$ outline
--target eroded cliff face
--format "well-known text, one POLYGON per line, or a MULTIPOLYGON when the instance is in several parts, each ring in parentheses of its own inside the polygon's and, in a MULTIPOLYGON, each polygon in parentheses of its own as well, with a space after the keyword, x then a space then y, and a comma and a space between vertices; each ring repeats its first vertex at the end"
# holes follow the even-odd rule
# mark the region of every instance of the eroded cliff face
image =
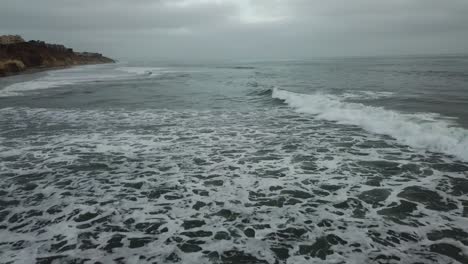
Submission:
POLYGON ((79 53, 60 45, 54 45, 36 41, 27 42, 5 45, 0 45, 0 77, 20 73, 29 69, 37 69, 44 68, 61 67, 77 65, 108 63, 112 63, 116 61, 96 53, 79 53))

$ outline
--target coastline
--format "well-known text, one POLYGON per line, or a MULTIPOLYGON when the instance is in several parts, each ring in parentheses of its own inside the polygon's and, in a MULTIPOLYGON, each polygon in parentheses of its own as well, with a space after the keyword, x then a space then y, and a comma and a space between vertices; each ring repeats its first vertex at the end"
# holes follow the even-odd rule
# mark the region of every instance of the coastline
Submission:
POLYGON ((99 53, 81 52, 76 52, 62 45, 53 44, 49 44, 42 41, 32 41, 26 42, 22 42, 6 44, 0 44, 0 78, 14 75, 34 73, 49 70, 60 69, 82 65, 88 65, 110 63, 116 63, 113 59, 106 57, 99 53))
POLYGON ((0 75, 0 79, 15 76, 22 75, 26 75, 44 72, 58 70, 66 69, 80 66, 93 65, 107 64, 116 63, 114 62, 106 62, 102 63, 97 63, 77 64, 73 65, 53 66, 50 67, 46 66, 33 67, 23 70, 25 71, 11 72, 10 72, 4 75, 0 75))

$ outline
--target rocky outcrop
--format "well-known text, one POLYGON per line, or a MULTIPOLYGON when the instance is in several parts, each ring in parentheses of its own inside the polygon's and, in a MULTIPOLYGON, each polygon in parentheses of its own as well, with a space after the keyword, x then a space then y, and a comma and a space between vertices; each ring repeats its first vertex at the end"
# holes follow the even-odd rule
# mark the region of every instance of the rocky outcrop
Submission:
POLYGON ((67 48, 62 45, 50 44, 40 41, 30 41, 26 42, 4 45, 0 45, 0 77, 16 74, 29 70, 71 66, 78 65, 110 63, 114 63, 115 61, 98 53, 90 53, 86 52, 82 53, 75 52, 71 49, 67 48))

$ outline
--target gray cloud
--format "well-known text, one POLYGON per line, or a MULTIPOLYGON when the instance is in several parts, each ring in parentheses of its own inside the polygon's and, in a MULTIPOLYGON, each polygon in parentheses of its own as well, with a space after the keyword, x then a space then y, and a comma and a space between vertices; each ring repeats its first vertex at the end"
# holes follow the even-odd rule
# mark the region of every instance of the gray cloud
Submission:
POLYGON ((58 30, 119 30, 177 28, 188 26, 196 27, 221 22, 234 13, 232 6, 226 5, 202 3, 191 8, 179 7, 173 4, 166 4, 171 1, 152 1, 142 0, 138 1, 122 0, 113 1, 109 0, 93 1, 86 0, 80 1, 67 1, 49 0, 41 1, 40 5, 31 7, 31 0, 8 1, 8 5, 3 6, 1 13, 2 27, 19 30, 23 29, 58 30))
POLYGON ((464 0, 394 0, 390 1, 358 0, 351 1, 335 0, 144 0, 0 0, 0 33, 19 33, 30 39, 42 39, 66 44, 77 49, 98 50, 116 57, 132 58, 145 57, 172 59, 293 59, 323 56, 344 56, 437 53, 468 53, 468 2, 464 0))

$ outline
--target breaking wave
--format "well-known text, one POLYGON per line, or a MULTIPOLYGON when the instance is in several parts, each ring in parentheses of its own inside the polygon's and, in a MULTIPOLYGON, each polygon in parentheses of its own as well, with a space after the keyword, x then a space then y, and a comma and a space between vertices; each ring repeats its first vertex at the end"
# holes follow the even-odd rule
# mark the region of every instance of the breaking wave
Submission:
POLYGON ((307 113, 315 115, 320 119, 335 121, 344 124, 360 126, 370 132, 387 135, 391 136, 401 143, 416 148, 421 148, 435 152, 441 152, 446 154, 453 155, 464 160, 468 160, 468 131, 460 127, 436 114, 428 113, 424 113, 406 114, 378 107, 369 106, 359 103, 355 103, 345 102, 338 97, 333 95, 323 94, 303 94, 291 92, 279 89, 274 89, 272 95, 273 98, 281 99, 290 106, 294 108, 299 112, 307 113))
POLYGON ((45 72, 45 76, 30 81, 15 83, 10 85, 0 90, 0 97, 17 96, 24 95, 24 92, 44 89, 55 88, 77 84, 84 83, 88 83, 105 81, 126 80, 139 78, 143 75, 147 76, 152 75, 156 76, 157 68, 129 67, 123 67, 115 68, 115 66, 103 65, 91 65, 89 66, 84 66, 74 67, 69 69, 50 71, 45 72))

